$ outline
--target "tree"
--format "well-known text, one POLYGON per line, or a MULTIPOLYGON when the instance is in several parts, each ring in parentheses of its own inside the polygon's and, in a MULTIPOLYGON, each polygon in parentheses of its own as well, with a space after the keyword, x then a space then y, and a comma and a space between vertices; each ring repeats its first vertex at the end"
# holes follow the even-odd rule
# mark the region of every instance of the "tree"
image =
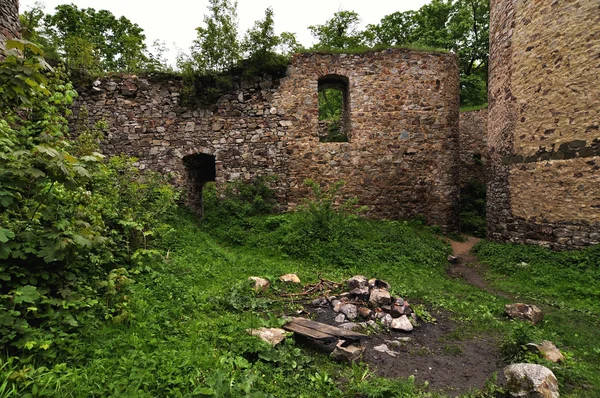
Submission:
POLYGON ((377 44, 400 45, 416 41, 415 32, 417 27, 417 23, 415 19, 415 11, 407 11, 405 12, 396 12, 386 16, 381 20, 380 24, 376 25, 368 24, 365 33, 367 42, 372 46, 377 44))
POLYGON ((57 5, 55 14, 45 16, 43 35, 47 35, 57 47, 61 56, 70 69, 83 70, 89 72, 106 72, 111 71, 134 72, 143 68, 148 59, 144 42, 145 36, 142 29, 125 17, 116 18, 110 11, 104 10, 97 11, 92 8, 80 9, 74 5, 57 5))
POLYGON ((434 0, 415 12, 394 13, 384 17, 378 25, 368 25, 365 35, 370 45, 408 45, 413 44, 450 50, 456 53, 459 59, 461 82, 461 102, 463 106, 479 105, 485 103, 487 98, 487 78, 489 27, 489 0, 434 0))
POLYGON ((311 33, 318 41, 313 48, 317 50, 345 49, 347 50, 361 47, 364 43, 364 36, 359 29, 360 16, 355 12, 351 11, 339 11, 323 25, 313 25, 308 27, 311 33))
POLYGON ((191 58, 196 70, 205 74, 215 74, 231 68, 241 59, 241 46, 238 38, 237 5, 237 1, 223 0, 209 0, 209 14, 204 16, 204 22, 205 26, 196 28, 197 36, 191 49, 191 58))

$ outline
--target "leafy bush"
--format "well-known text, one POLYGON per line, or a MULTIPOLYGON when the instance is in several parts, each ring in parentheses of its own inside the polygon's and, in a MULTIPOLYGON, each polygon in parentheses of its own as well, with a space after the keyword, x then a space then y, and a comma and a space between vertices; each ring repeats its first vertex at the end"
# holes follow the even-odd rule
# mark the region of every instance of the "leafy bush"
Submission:
POLYGON ((461 231, 468 234, 472 234, 478 237, 486 237, 486 185, 473 181, 469 181, 467 185, 463 188, 461 188, 461 231))
POLYGON ((28 350, 51 356, 57 353, 49 347, 64 348, 75 328, 92 319, 92 307, 102 312, 117 309, 115 317, 124 316, 123 303, 113 303, 107 309, 99 306, 103 288, 101 281, 106 280, 111 269, 129 267, 149 250, 152 237, 166 232, 163 217, 174 205, 175 194, 158 174, 147 173, 142 175, 133 165, 134 160, 121 157, 106 160, 99 150, 97 139, 99 132, 94 129, 81 131, 79 140, 69 139, 67 118, 70 114, 69 107, 77 94, 60 68, 46 76, 41 58, 30 54, 40 54, 37 46, 25 41, 9 41, 8 46, 22 51, 9 50, 0 66, 0 82, 3 88, 0 92, 0 233, 0 281, 0 345, 11 353, 28 350))

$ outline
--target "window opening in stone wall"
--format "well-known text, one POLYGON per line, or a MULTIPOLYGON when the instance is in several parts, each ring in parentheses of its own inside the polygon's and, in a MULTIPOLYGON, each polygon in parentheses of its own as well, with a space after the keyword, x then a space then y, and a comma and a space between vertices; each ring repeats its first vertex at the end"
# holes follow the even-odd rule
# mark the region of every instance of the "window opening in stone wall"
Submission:
POLYGON ((320 142, 349 142, 349 128, 350 124, 349 115, 349 92, 348 88, 349 82, 347 77, 336 75, 326 75, 318 80, 319 118, 319 138, 320 142))
POLYGON ((203 200, 203 187, 209 182, 214 182, 216 179, 216 160, 215 156, 200 153, 184 157, 183 161, 188 177, 188 186, 189 194, 188 198, 191 206, 196 210, 197 214, 201 217, 204 215, 203 200))

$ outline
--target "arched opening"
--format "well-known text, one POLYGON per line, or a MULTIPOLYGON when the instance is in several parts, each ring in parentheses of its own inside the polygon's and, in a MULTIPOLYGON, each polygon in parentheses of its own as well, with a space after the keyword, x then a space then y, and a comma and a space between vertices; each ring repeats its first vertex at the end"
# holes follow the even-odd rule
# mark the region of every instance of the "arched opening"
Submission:
POLYGON ((331 74, 321 77, 318 81, 319 117, 319 138, 320 142, 349 142, 350 120, 350 112, 349 79, 344 76, 331 74))
POLYGON ((187 172, 188 180, 189 201, 191 206, 195 209, 199 216, 202 217, 204 213, 203 206, 202 192, 204 185, 208 182, 214 182, 216 179, 216 156, 200 153, 183 157, 183 162, 187 172))

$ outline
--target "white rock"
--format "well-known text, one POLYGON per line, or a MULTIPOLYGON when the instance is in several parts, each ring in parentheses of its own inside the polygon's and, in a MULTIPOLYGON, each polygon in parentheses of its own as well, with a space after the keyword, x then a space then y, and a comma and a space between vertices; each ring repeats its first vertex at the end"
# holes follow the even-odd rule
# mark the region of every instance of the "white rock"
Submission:
POLYGON ((334 320, 338 323, 342 323, 346 322, 346 316, 343 314, 338 314, 334 320))
POLYGON ((281 276, 280 276, 279 280, 286 283, 296 283, 298 284, 302 282, 296 274, 286 274, 281 276))
POLYGON ((254 282, 253 289, 257 292, 264 292, 268 290, 270 286, 270 282, 266 279, 252 276, 248 278, 249 281, 253 281, 254 282))
POLYGON ((402 316, 398 318, 394 318, 391 323, 390 326, 391 329, 403 331, 408 332, 413 330, 413 326, 409 319, 408 319, 406 315, 402 315, 402 316))
POLYGON ((522 397, 559 398, 558 383, 556 378, 551 370, 543 366, 535 364, 520 363, 510 365, 504 368, 504 373, 507 380, 506 385, 512 397, 522 397))
POLYGON ((356 306, 352 304, 346 304, 340 307, 340 312, 341 312, 346 315, 346 317, 350 320, 356 319, 358 316, 358 310, 356 306))
POLYGON ((258 329, 247 329, 246 331, 250 334, 258 337, 262 340, 274 346, 278 344, 286 338, 287 334, 285 330, 277 328, 265 328, 263 327, 258 329))

